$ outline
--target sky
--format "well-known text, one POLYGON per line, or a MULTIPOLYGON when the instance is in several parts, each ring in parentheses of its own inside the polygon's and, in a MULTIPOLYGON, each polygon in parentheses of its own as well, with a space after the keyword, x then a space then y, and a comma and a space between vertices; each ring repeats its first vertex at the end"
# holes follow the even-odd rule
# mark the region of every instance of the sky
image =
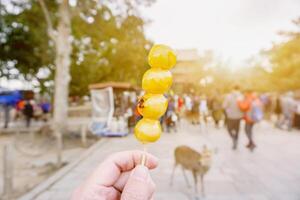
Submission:
MULTIPOLYGON (((300 0, 157 0, 153 5, 142 9, 141 13, 144 18, 151 21, 146 27, 146 35, 156 43, 161 43, 166 44, 175 49, 183 49, 196 48, 200 53, 206 50, 212 50, 218 58, 220 58, 227 63, 230 63, 232 67, 238 67, 245 66, 247 59, 258 54, 260 50, 270 48, 273 42, 281 42, 284 38, 278 35, 278 31, 296 29, 291 20, 300 17, 300 0)), ((0 86, 4 87, 13 88, 25 87, 21 82, 12 83, 0 78, 0 86)), ((29 84, 26 88, 31 86, 29 84)))
POLYGON ((270 48, 273 42, 280 42, 286 38, 278 35, 278 32, 284 30, 296 30, 291 20, 300 17, 300 0, 157 0, 153 5, 142 10, 142 15, 151 21, 146 27, 146 35, 156 43, 164 43, 176 49, 195 48, 201 53, 206 50, 211 50, 219 57, 235 66, 242 66, 247 59, 258 54, 260 50, 270 48))

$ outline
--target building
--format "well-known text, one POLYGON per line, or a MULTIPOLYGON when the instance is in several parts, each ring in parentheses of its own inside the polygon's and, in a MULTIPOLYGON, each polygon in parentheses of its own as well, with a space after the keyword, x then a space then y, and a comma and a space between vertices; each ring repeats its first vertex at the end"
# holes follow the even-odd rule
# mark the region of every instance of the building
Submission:
POLYGON ((191 84, 198 84, 202 76, 203 78, 203 63, 196 49, 185 49, 181 50, 177 50, 176 52, 177 56, 177 63, 173 69, 172 68, 172 72, 174 79, 174 84, 184 84, 182 83, 191 84))
POLYGON ((181 93, 191 92, 192 93, 196 91, 204 91, 208 84, 209 84, 213 81, 209 75, 209 67, 213 58, 213 54, 211 51, 207 51, 200 55, 196 49, 184 49, 176 51, 177 57, 177 63, 172 70, 173 78, 173 89, 181 93))

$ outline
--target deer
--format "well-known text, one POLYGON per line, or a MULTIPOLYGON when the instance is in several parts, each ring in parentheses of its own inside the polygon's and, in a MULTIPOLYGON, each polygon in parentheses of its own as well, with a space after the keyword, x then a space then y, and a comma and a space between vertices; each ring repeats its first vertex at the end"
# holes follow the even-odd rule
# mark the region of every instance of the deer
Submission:
POLYGON ((189 183, 188 179, 186 175, 185 170, 191 171, 193 176, 194 182, 195 192, 198 193, 198 177, 200 177, 201 187, 201 193, 204 197, 205 193, 204 182, 204 177, 205 175, 209 170, 211 166, 212 162, 212 150, 209 150, 204 144, 203 149, 200 153, 193 149, 187 146, 179 146, 175 149, 174 154, 175 161, 174 166, 172 171, 170 185, 172 185, 175 171, 175 170, 179 164, 180 165, 182 170, 183 175, 186 183, 188 187, 191 187, 189 183))

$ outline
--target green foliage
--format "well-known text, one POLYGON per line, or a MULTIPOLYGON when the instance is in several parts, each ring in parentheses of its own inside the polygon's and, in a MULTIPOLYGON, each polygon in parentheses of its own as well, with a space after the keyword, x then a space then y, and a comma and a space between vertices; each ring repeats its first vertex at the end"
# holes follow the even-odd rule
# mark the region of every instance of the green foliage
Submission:
MULTIPOLYGON (((108 6, 96 4, 96 1, 89 1, 79 0, 77 7, 71 7, 72 19, 73 50, 72 54, 70 94, 82 96, 88 94, 88 85, 92 83, 107 81, 126 81, 135 84, 139 83, 142 75, 147 67, 146 58, 150 42, 144 37, 144 21, 136 15, 133 15, 136 6, 150 1, 133 1, 124 6, 126 13, 113 13, 108 6)), ((35 80, 39 82, 38 86, 42 92, 51 89, 49 81, 54 80, 54 56, 53 43, 48 36, 46 23, 41 8, 37 1, 31 0, 25 3, 14 4, 18 8, 18 12, 11 12, 6 11, 6 7, 2 5, 0 34, 0 77, 17 78, 23 77, 27 80, 35 80), (39 77, 39 70, 47 68, 50 73, 47 77, 39 77), (11 73, 11 69, 17 69, 18 73, 11 73)), ((57 19, 57 4, 53 1, 45 1, 50 12, 51 20, 55 26, 57 19)), ((18 1, 11 0, 11 4, 18 1)))
MULTIPOLYGON (((278 86, 278 90, 300 89, 300 35, 295 35, 297 36, 293 37, 288 41, 279 45, 274 46, 269 53, 270 58, 273 65, 273 69, 272 74, 271 81, 278 86)), ((300 23, 299 26, 300 29, 300 23)))
MULTIPOLYGON (((39 87, 43 93, 46 89, 45 83, 54 78, 51 75, 46 78, 42 78, 38 76, 38 73, 41 68, 46 67, 53 72, 53 49, 49 47, 49 40, 46 31, 46 27, 44 23, 40 23, 43 16, 37 4, 23 3, 19 3, 14 6, 17 8, 18 12, 14 11, 8 12, 3 4, 1 7, 1 21, 0 32, 1 36, 0 45, 0 77, 15 78, 23 77, 26 81, 35 80, 39 82, 39 87), (14 70, 17 69, 18 73, 10 73, 14 70)), ((56 5, 53 3, 48 3, 49 8, 54 9, 56 5)), ((10 2, 14 4, 14 1, 10 2)))
POLYGON ((94 22, 92 23, 87 23, 79 16, 73 19, 75 26, 73 26, 73 31, 75 39, 75 46, 73 54, 73 60, 71 68, 71 74, 72 78, 71 83, 71 95, 83 95, 88 93, 88 84, 106 81, 120 81, 129 82, 133 84, 138 84, 147 66, 146 57, 147 59, 147 47, 149 47, 149 41, 145 38, 143 30, 144 23, 142 19, 136 16, 130 15, 123 19, 121 19, 113 15, 107 7, 103 7, 97 11, 97 15, 93 16, 94 22))

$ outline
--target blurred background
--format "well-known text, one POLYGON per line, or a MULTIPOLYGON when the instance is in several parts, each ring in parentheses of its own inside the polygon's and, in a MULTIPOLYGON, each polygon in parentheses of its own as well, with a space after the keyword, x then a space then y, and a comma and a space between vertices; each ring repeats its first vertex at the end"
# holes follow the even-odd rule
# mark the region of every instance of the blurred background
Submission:
MULTIPOLYGON (((159 142, 149 147, 149 151, 159 156, 162 164, 153 175, 158 184, 157 199, 296 199, 300 199, 300 164, 299 135, 300 121, 300 0, 236 0, 226 1, 210 0, 11 0, 0 0, 0 125, 1 163, 0 197, 4 199, 68 199, 72 191, 95 165, 112 152, 141 147, 132 135, 134 125, 141 117, 136 108, 142 95, 141 82, 143 75, 149 67, 147 55, 154 44, 166 44, 176 51, 177 63, 172 70, 173 82, 171 90, 166 94, 169 104, 166 114, 160 120, 165 133, 159 142), (212 155, 214 161, 207 172, 206 195, 195 194, 194 190, 186 187, 180 169, 173 186, 168 185, 174 160, 173 153, 175 147, 184 144, 200 151, 204 145, 217 152, 212 155), (226 129, 226 101, 234 89, 246 101, 249 93, 260 101, 262 117, 255 124, 253 132, 257 147, 243 148, 248 135, 243 133, 248 120, 242 120, 240 128, 241 144, 236 151, 232 150, 230 137, 226 129)), ((251 112, 239 105, 244 116, 251 112)))

